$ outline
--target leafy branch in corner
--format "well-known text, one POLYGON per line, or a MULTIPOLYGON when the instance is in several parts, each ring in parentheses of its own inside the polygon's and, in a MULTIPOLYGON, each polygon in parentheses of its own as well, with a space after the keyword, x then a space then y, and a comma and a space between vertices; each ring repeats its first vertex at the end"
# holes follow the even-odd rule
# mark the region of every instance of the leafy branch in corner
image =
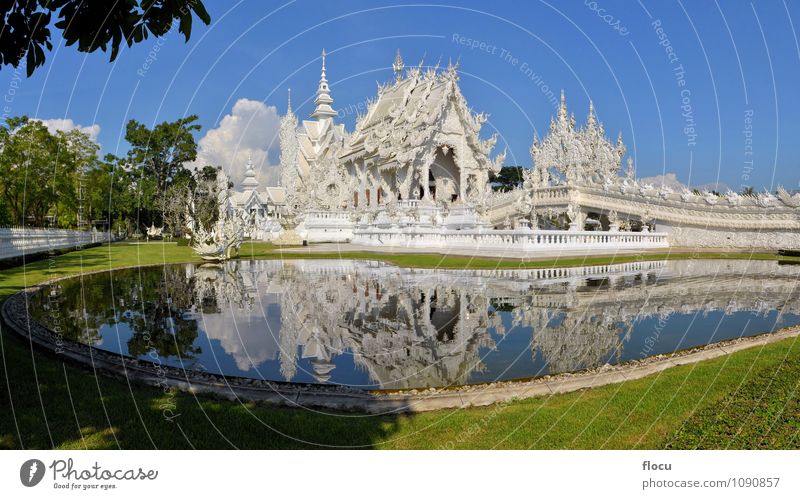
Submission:
POLYGON ((188 42, 191 35, 193 17, 197 16, 206 26, 210 23, 210 17, 201 0, 0 0, 0 67, 9 66, 17 67, 25 58, 27 75, 31 76, 36 68, 43 65, 46 59, 45 50, 52 50, 51 32, 51 21, 54 15, 57 20, 52 26, 60 31, 67 46, 77 45, 78 51, 89 53, 101 48, 105 53, 110 47, 110 60, 115 61, 123 41, 130 47, 147 39, 149 35, 163 36, 170 30, 174 22, 178 22, 178 30, 188 42))

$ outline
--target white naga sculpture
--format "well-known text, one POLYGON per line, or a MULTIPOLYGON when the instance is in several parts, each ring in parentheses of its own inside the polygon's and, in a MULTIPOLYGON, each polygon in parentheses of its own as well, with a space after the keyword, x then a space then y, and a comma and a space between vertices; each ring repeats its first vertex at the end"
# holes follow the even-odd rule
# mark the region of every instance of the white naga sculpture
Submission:
POLYGON ((209 231, 189 213, 189 229, 193 236, 192 248, 203 260, 216 261, 227 260, 238 253, 246 227, 250 224, 246 214, 236 214, 229 210, 229 203, 228 178, 220 169, 217 174, 216 189, 217 212, 218 214, 216 222, 209 231))
POLYGON ((156 228, 154 224, 151 224, 151 226, 147 228, 146 232, 148 240, 149 240, 150 238, 161 237, 163 233, 163 227, 157 227, 156 228))

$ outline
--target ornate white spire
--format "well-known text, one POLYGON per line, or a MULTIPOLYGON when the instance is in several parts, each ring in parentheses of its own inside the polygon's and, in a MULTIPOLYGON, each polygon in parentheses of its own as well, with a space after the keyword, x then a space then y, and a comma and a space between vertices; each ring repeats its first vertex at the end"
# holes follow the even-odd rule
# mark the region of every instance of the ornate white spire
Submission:
POLYGON ((400 53, 400 49, 398 48, 394 62, 392 67, 394 71, 396 81, 400 81, 402 78, 402 72, 404 67, 404 63, 400 53))
POLYGON ((280 160, 281 170, 279 184, 286 188, 287 196, 287 200, 294 194, 295 182, 297 175, 297 156, 298 146, 297 131, 298 121, 291 107, 291 90, 289 90, 287 109, 287 113, 281 118, 280 127, 280 160))
POLYGON ((247 167, 244 176, 245 177, 241 184, 243 189, 246 191, 254 190, 258 187, 259 183, 256 178, 256 174, 253 167, 252 156, 248 155, 247 167))
POLYGON ((335 117, 337 113, 333 109, 331 105, 333 101, 332 97, 330 96, 328 82, 326 78, 326 71, 325 62, 326 54, 324 48, 321 55, 322 61, 321 76, 315 100, 316 107, 314 112, 311 116, 319 120, 322 119, 335 117))
POLYGON ((558 121, 562 122, 566 122, 568 119, 568 115, 564 90, 562 88, 560 99, 560 104, 557 117, 558 117, 558 121))
POLYGON ((597 122, 592 100, 590 100, 589 105, 589 109, 587 117, 587 128, 593 131, 596 126, 597 122))

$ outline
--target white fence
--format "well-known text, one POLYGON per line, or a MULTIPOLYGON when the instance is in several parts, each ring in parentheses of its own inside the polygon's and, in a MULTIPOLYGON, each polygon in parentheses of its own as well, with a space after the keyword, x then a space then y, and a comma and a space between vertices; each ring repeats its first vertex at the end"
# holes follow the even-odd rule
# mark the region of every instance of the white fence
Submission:
POLYGON ((304 239, 310 243, 325 242, 348 242, 353 236, 353 229, 354 225, 350 219, 350 214, 345 212, 331 211, 313 211, 307 213, 303 225, 304 239))
POLYGON ((561 251, 594 249, 603 250, 630 250, 668 247, 668 235, 664 233, 632 232, 539 230, 496 230, 476 229, 458 230, 410 228, 365 228, 354 231, 353 243, 371 246, 391 246, 409 248, 491 250, 499 250, 532 253, 539 251, 561 251))
POLYGON ((22 227, 12 227, 8 228, 0 228, 0 260, 10 258, 55 250, 76 249, 93 243, 114 241, 111 232, 100 232, 95 230, 87 231, 60 229, 28 228, 22 227))

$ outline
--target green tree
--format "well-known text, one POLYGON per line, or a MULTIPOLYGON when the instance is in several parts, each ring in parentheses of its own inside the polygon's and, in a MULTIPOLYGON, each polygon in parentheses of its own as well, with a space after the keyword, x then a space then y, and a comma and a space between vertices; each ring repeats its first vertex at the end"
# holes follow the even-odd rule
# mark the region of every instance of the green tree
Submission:
POLYGON ((492 188, 496 191, 506 192, 522 186, 523 180, 523 166, 503 166, 498 174, 490 173, 489 181, 492 185, 492 188))
POLYGON ((193 192, 192 200, 194 209, 193 217, 208 231, 217 221, 218 215, 217 197, 218 195, 217 176, 220 167, 206 166, 195 171, 195 188, 193 192))
POLYGON ((178 21, 178 31, 184 35, 186 42, 190 38, 194 15, 206 25, 210 24, 210 17, 201 0, 12 0, 0 1, 0 65, 17 67, 25 57, 28 77, 45 62, 45 49, 52 50, 50 25, 54 13, 57 20, 53 26, 59 30, 68 47, 77 44, 79 52, 93 52, 99 49, 105 51, 110 47, 110 61, 115 60, 123 40, 129 47, 147 39, 149 35, 163 36, 170 30, 174 22, 178 21))
POLYGON ((182 235, 187 221, 185 216, 187 211, 188 206, 191 200, 192 184, 193 179, 189 178, 181 178, 168 187, 164 196, 159 197, 159 208, 162 214, 164 222, 170 234, 177 236, 182 235))
POLYGON ((44 226, 48 218, 63 226, 73 225, 77 196, 76 175, 80 169, 92 167, 96 158, 97 146, 84 134, 78 131, 50 133, 41 122, 23 117, 8 118, 5 126, 0 127, 0 177, 3 181, 0 185, 0 193, 4 207, 2 212, 7 219, 6 223, 44 226))
POLYGON ((88 182, 87 174, 97 168, 99 146, 86 134, 78 130, 73 130, 66 132, 59 131, 55 133, 60 143, 55 165, 62 168, 62 172, 55 171, 53 176, 52 189, 53 200, 56 200, 53 216, 58 221, 58 225, 64 227, 77 225, 80 205, 84 205, 83 209, 84 222, 92 219, 87 217, 86 207, 86 200, 81 198, 81 188, 85 199, 88 182))
MULTIPOLYGON (((213 181, 216 177, 216 167, 207 167, 194 173, 183 165, 197 158, 197 146, 192 133, 200 129, 195 115, 172 122, 164 122, 151 129, 133 120, 128 123, 126 137, 132 147, 124 158, 108 155, 98 160, 98 145, 87 135, 77 130, 50 133, 41 122, 23 117, 9 118, 0 130, 0 224, 30 224, 40 226, 54 223, 62 227, 77 227, 81 213, 85 222, 103 221, 103 226, 129 234, 151 224, 166 225, 172 234, 181 235, 186 222, 185 215, 197 191, 216 197, 213 181), (204 184, 198 191, 198 183, 204 184)), ((204 210, 210 202, 203 198, 200 202, 204 210)))
POLYGON ((145 225, 152 223, 160 225, 164 222, 163 214, 169 187, 173 185, 183 185, 193 187, 192 173, 183 165, 197 158, 197 145, 192 133, 201 129, 200 125, 195 123, 197 116, 193 115, 173 122, 163 122, 150 129, 135 120, 128 121, 125 138, 131 145, 126 162, 133 175, 133 183, 139 197, 139 222, 145 225))
POLYGON ((46 214, 46 209, 42 210, 42 205, 49 208, 49 199, 47 185, 49 178, 49 166, 52 155, 57 148, 53 137, 41 123, 30 121, 25 117, 7 118, 6 125, 0 131, 0 140, 2 144, 2 153, 0 157, 0 176, 3 180, 0 187, 10 224, 25 224, 27 215, 32 211, 41 212, 42 220, 46 214))
POLYGON ((109 154, 102 161, 98 161, 96 167, 86 173, 86 178, 84 183, 86 191, 86 201, 88 209, 87 219, 92 221, 103 220, 106 226, 118 232, 129 233, 132 229, 130 221, 135 216, 136 206, 136 194, 132 186, 131 174, 119 158, 109 154))

